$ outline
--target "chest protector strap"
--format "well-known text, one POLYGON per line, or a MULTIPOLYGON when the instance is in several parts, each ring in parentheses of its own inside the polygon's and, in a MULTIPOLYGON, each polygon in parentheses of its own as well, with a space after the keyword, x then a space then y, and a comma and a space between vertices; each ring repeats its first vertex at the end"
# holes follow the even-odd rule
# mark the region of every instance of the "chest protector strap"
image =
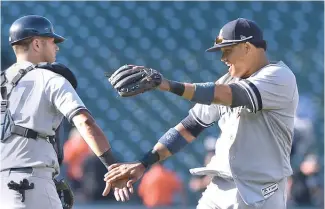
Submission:
POLYGON ((32 70, 39 68, 46 69, 61 75, 67 79, 75 89, 77 86, 77 82, 75 77, 71 71, 65 66, 59 63, 46 63, 44 62, 37 65, 32 65, 24 69, 20 69, 17 75, 13 78, 11 82, 7 80, 5 75, 5 71, 1 72, 1 126, 0 141, 3 142, 13 134, 19 135, 25 137, 35 139, 38 137, 45 138, 52 144, 54 140, 54 136, 47 136, 39 133, 31 129, 15 125, 13 120, 9 108, 8 110, 9 104, 9 98, 11 93, 13 89, 18 83, 21 79, 25 75, 32 70))
POLYGON ((10 111, 8 107, 9 107, 9 98, 11 93, 13 89, 18 83, 24 75, 25 75, 36 67, 33 64, 25 69, 21 69, 19 70, 17 75, 11 80, 13 81, 8 81, 5 75, 5 71, 1 72, 1 120, 0 141, 3 142, 7 140, 12 134, 16 134, 22 136, 31 138, 35 135, 38 136, 37 132, 33 131, 33 130, 18 126, 15 125, 10 111))
POLYGON ((66 78, 75 89, 77 88, 77 81, 73 73, 67 67, 62 64, 56 62, 50 63, 43 62, 36 65, 32 65, 24 69, 20 69, 17 75, 10 81, 5 77, 5 71, 1 72, 1 118, 0 141, 3 143, 13 134, 29 138, 35 139, 39 137, 44 138, 53 145, 54 148, 57 153, 59 164, 61 164, 63 160, 63 151, 58 139, 54 136, 49 136, 42 134, 30 129, 16 125, 13 120, 11 113, 9 109, 9 96, 13 89, 18 83, 21 79, 25 75, 32 70, 39 68, 46 69, 58 74, 66 78))

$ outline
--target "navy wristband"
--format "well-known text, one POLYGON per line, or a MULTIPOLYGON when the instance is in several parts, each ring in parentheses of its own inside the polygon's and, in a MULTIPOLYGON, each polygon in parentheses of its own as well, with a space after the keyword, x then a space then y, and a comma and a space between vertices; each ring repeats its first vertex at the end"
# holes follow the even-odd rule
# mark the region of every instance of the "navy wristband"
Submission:
POLYGON ((187 145, 188 143, 184 137, 174 128, 170 128, 159 140, 159 142, 163 144, 172 154, 174 154, 187 145))
POLYGON ((177 95, 182 96, 184 93, 185 89, 185 85, 182 83, 174 81, 168 81, 169 83, 170 89, 169 91, 177 95))
POLYGON ((142 158, 143 159, 139 160, 143 165, 146 169, 147 168, 154 164, 160 160, 160 156, 159 156, 158 152, 154 151, 155 150, 151 150, 145 154, 142 158))
POLYGON ((105 151, 102 155, 98 156, 101 162, 107 167, 108 167, 113 164, 117 162, 113 156, 110 148, 109 150, 105 151))
POLYGON ((191 100, 191 101, 202 104, 206 104, 210 105, 213 101, 214 99, 215 83, 211 82, 206 82, 208 83, 195 83, 195 91, 192 99, 191 100))

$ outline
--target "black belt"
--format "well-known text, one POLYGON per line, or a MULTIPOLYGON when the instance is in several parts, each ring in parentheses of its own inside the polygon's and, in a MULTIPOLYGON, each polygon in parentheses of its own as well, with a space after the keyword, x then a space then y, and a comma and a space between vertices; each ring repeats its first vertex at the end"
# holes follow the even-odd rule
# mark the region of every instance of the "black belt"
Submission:
POLYGON ((17 168, 10 168, 3 170, 0 171, 0 173, 4 172, 15 173, 34 174, 37 176, 52 178, 52 180, 57 173, 54 168, 48 167, 41 167, 37 168, 29 167, 19 167, 17 168), (45 169, 54 169, 54 171, 51 170, 50 172, 47 170, 45 169), (48 174, 49 173, 51 174, 48 174))
POLYGON ((50 136, 42 135, 35 131, 34 130, 23 127, 17 125, 13 125, 12 127, 11 125, 11 133, 14 134, 28 138, 37 139, 39 137, 44 138, 48 138, 50 143, 53 144, 54 142, 54 136, 50 136))
POLYGON ((9 172, 22 173, 26 173, 30 174, 33 173, 33 168, 31 167, 21 167, 19 168, 12 168, 8 169, 11 171, 9 172))

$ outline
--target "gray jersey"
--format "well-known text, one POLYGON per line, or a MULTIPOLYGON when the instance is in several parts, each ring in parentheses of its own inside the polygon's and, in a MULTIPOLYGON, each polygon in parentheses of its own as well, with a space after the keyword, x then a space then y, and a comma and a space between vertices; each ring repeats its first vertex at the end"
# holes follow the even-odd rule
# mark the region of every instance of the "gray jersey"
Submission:
POLYGON ((216 104, 208 105, 197 104, 190 110, 190 114, 202 125, 208 127, 217 121, 221 131, 220 138, 216 141, 215 154, 208 167, 224 175, 230 176, 234 179, 243 199, 248 203, 254 202, 265 198, 262 191, 263 187, 267 187, 267 183, 278 182, 283 178, 292 175, 292 170, 290 164, 290 155, 294 125, 294 117, 298 102, 298 91, 295 77, 291 70, 281 60, 280 62, 267 65, 246 79, 236 79, 227 74, 217 81, 217 83, 224 84, 235 83, 241 86, 249 94, 253 109, 242 107, 232 108, 216 104))
MULTIPOLYGON (((26 74, 19 82, 17 86, 13 89, 9 99, 10 104, 9 107, 15 124, 27 128, 31 129, 43 135, 55 135, 55 131, 61 122, 64 116, 70 120, 75 113, 81 109, 86 109, 82 101, 71 85, 68 80, 61 76, 48 70, 37 68, 26 74)), ((17 167, 53 167, 58 171, 59 167, 55 151, 50 143, 43 138, 38 138, 37 140, 25 138, 17 135, 13 135, 3 143, 0 143, 0 170, 17 167)), ((9 81, 16 75, 19 69, 26 68, 32 64, 28 62, 21 62, 13 65, 6 72, 6 76, 9 81)))

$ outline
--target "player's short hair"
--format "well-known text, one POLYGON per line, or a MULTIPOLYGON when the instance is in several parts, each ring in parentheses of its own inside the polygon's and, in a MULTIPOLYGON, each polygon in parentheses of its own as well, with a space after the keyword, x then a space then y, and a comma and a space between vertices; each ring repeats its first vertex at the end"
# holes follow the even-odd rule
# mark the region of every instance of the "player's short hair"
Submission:
POLYGON ((261 40, 263 41, 253 41, 248 43, 250 43, 256 47, 257 48, 263 48, 265 52, 267 48, 267 44, 265 40, 261 40))
POLYGON ((30 44, 31 44, 34 39, 35 38, 32 37, 22 40, 19 41, 14 44, 13 43, 13 48, 15 52, 26 51, 30 50, 29 49, 30 44))
MULTIPOLYGON (((12 45, 13 48, 16 53, 19 52, 25 52, 29 50, 30 45, 36 37, 29 37, 31 38, 24 39, 17 42, 12 45)), ((38 37, 36 38, 41 38, 41 42, 42 44, 46 44, 46 40, 45 42, 42 38, 44 37, 38 37)))

